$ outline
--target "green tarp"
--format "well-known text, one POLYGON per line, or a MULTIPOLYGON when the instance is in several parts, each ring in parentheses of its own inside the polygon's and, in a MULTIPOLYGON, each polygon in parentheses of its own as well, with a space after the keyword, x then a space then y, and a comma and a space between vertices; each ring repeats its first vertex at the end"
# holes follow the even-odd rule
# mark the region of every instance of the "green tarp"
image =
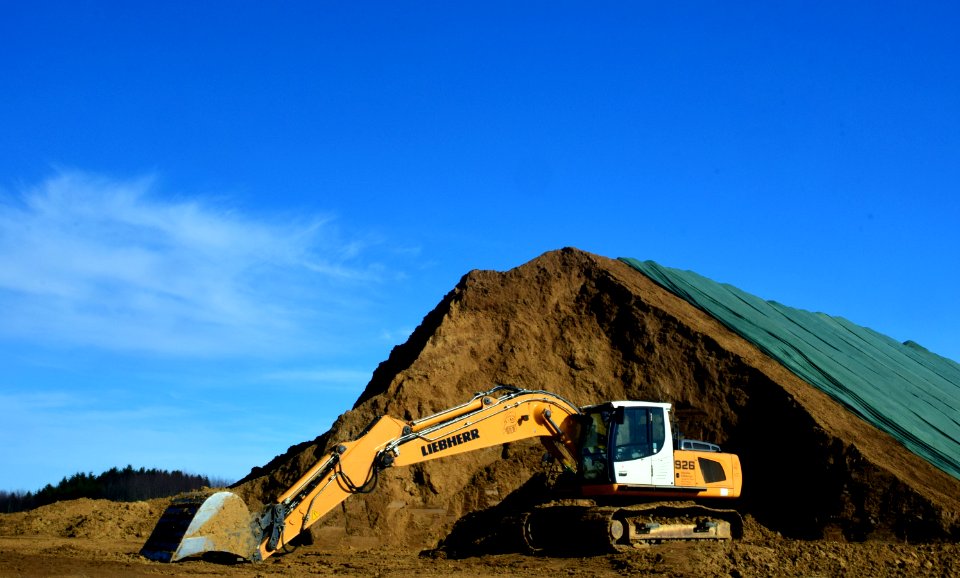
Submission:
POLYGON ((838 317, 796 309, 771 301, 766 301, 729 285, 718 283, 692 272, 663 267, 654 262, 622 259, 663 287, 701 309, 749 341, 804 380, 820 389, 878 428, 892 435, 912 451, 960 480, 960 364, 932 353, 913 342, 900 343, 886 336, 838 317))

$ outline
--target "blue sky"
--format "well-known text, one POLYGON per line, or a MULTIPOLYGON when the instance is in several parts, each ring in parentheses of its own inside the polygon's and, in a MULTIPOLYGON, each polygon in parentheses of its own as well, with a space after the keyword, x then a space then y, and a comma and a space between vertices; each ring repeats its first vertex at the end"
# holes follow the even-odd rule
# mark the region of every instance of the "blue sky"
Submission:
POLYGON ((373 371, 468 270, 515 268, 545 251, 572 246, 610 257, 627 256, 694 271, 788 305, 837 315, 959 361, 960 203, 960 7, 950 2, 731 3, 415 2, 37 2, 0 3, 0 408, 0 490, 34 490, 71 474, 133 464, 237 479, 293 444, 323 433, 356 399, 373 371))

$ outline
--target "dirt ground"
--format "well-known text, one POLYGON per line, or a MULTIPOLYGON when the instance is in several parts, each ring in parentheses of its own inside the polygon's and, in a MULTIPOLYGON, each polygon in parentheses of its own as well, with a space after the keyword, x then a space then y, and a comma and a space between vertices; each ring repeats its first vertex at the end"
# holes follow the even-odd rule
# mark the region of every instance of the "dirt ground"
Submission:
POLYGON ((685 577, 812 576, 960 576, 960 543, 915 544, 874 541, 863 543, 788 539, 770 532, 748 518, 745 539, 726 543, 677 543, 644 547, 629 552, 582 558, 545 557, 516 554, 488 555, 454 559, 425 555, 412 549, 380 546, 361 536, 300 547, 288 554, 274 556, 261 563, 225 565, 204 561, 190 561, 168 564, 149 561, 137 554, 167 500, 122 504, 105 501, 78 500, 47 506, 34 511, 0 516, 0 577, 144 577, 229 576, 246 577, 293 576, 463 577, 618 576, 647 575, 685 577))
POLYGON ((0 515, 0 576, 303 576, 540 576, 544 575, 779 576, 960 576, 960 482, 921 459, 767 357, 706 314, 664 290, 624 263, 572 249, 550 252, 510 272, 470 271, 378 369, 353 408, 342 415, 328 432, 294 446, 232 487, 254 511, 284 491, 334 444, 356 438, 373 418, 385 414, 411 421, 459 404, 496 384, 548 390, 581 405, 620 399, 669 400, 686 436, 711 441, 740 456, 744 474, 744 495, 729 506, 746 516, 745 537, 731 543, 677 543, 588 558, 552 558, 511 553, 473 555, 455 559, 447 549, 436 549, 471 513, 490 512, 541 472, 542 447, 534 440, 384 471, 375 492, 350 498, 311 529, 315 543, 259 563, 224 566, 198 560, 170 565, 147 561, 137 554, 166 504, 164 500, 126 504, 85 500, 56 504, 25 513, 0 515))

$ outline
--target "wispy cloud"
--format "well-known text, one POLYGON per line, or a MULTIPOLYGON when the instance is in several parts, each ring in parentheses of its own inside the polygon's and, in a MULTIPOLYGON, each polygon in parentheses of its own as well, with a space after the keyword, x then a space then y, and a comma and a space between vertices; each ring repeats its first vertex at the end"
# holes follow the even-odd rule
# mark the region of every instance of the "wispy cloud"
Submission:
POLYGON ((366 244, 342 237, 331 218, 318 216, 283 219, 251 214, 210 201, 156 194, 153 179, 121 181, 74 172, 59 174, 13 197, 0 198, 0 337, 49 344, 180 355, 269 354, 300 344, 309 325, 313 340, 322 339, 324 326, 336 325, 339 314, 362 297, 356 288, 377 282, 384 271, 365 259, 366 244))

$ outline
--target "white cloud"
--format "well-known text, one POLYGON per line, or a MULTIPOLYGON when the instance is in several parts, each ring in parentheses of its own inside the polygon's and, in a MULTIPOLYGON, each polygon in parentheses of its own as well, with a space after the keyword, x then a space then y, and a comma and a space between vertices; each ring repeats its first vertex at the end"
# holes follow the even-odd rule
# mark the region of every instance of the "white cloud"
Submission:
POLYGON ((358 287, 379 281, 380 267, 362 263, 366 246, 355 240, 342 240, 331 218, 268 219, 200 200, 157 195, 151 178, 122 182, 79 173, 62 173, 0 204, 0 309, 4 310, 0 338, 36 343, 180 355, 269 354, 301 347, 309 328, 313 345, 331 332, 330 326, 363 296, 358 287))

